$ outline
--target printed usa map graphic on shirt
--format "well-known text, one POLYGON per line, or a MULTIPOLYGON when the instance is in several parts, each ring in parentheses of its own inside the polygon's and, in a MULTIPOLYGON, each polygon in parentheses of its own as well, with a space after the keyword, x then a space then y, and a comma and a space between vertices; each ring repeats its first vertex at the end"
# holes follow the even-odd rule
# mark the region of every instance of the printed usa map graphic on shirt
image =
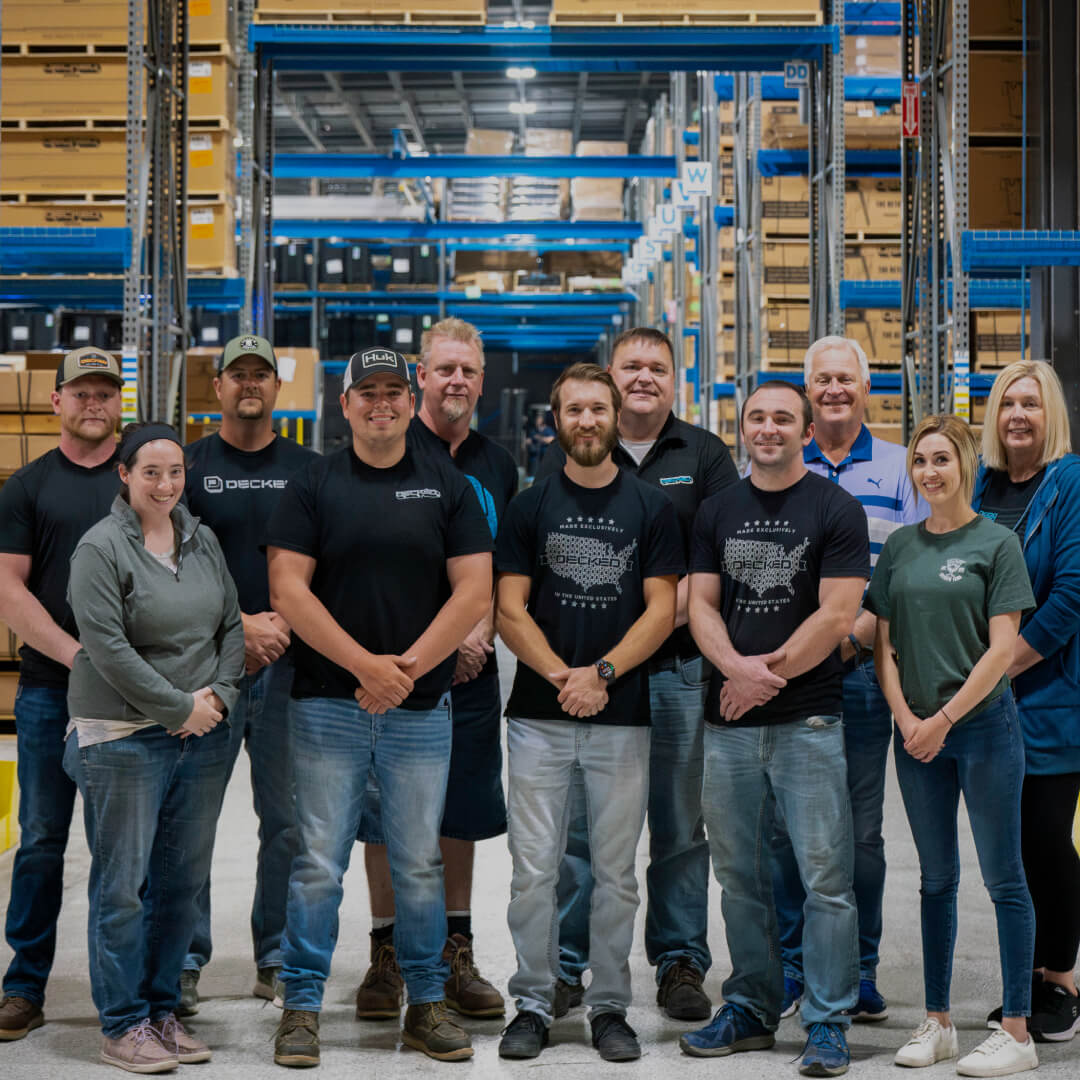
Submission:
POLYGON ((803 557, 810 543, 809 538, 789 550, 779 543, 765 541, 727 538, 724 548, 724 569, 735 581, 746 585, 759 597, 772 590, 781 587, 785 588, 790 596, 794 596, 793 580, 799 571, 807 568, 803 557))
POLYGON ((632 568, 634 553, 637 547, 637 539, 617 551, 611 542, 569 534, 555 532, 549 534, 546 541, 543 561, 559 576, 568 579, 585 590, 601 585, 614 586, 618 593, 622 593, 621 578, 632 568))

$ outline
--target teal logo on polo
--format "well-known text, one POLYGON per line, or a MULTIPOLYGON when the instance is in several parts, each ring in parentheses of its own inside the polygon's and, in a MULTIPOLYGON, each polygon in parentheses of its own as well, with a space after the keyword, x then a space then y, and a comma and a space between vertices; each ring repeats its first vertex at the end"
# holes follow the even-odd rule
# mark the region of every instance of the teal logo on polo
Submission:
POLYGON ((660 478, 660 482, 661 486, 666 486, 680 484, 684 484, 691 485, 693 482, 693 478, 689 476, 678 476, 674 477, 664 477, 660 478))

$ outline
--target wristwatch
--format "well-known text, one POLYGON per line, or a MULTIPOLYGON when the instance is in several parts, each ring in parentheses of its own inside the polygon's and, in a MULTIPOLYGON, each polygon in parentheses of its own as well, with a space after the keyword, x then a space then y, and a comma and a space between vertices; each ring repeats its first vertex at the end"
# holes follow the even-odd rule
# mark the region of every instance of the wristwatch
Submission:
POLYGON ((608 659, 599 659, 595 665, 600 676, 606 685, 612 685, 616 679, 616 673, 614 665, 608 659))

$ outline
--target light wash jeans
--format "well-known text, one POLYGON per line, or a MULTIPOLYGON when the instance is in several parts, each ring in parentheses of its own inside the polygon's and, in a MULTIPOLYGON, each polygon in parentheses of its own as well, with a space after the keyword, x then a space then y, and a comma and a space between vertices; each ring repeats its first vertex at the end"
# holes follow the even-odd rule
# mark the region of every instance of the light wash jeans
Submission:
POLYGON ((290 874, 286 927, 282 947, 285 1008, 319 1012, 336 942, 344 879, 360 824, 369 772, 378 784, 396 911, 394 943, 411 1005, 442 1000, 449 969, 442 956, 447 935, 442 861, 438 842, 450 759, 452 723, 449 692, 430 711, 394 709, 380 715, 369 714, 349 699, 317 698, 292 700, 290 710, 299 846, 290 874))
POLYGON ((156 1020, 178 1007, 179 981, 186 947, 197 917, 196 897, 209 872, 217 818, 226 783, 230 738, 227 724, 222 722, 204 736, 180 738, 155 725, 121 738, 80 749, 75 732, 66 741, 64 764, 83 797, 86 834, 92 858, 89 881, 88 959, 92 994, 104 1035, 114 1039, 146 1017, 156 1020))
POLYGON ((513 865, 508 921, 519 965, 508 986, 520 1009, 538 1013, 548 1025, 553 1021, 554 986, 558 971, 558 911, 555 885, 566 844, 572 776, 577 767, 583 776, 588 830, 592 845, 592 867, 595 878, 589 923, 592 979, 584 998, 592 1016, 607 1012, 625 1015, 632 998, 629 962, 638 897, 635 856, 648 800, 649 727, 629 727, 512 717, 508 729, 509 791, 509 844, 513 865))
MULTIPOLYGON (((254 807, 259 823, 259 844, 251 922, 254 958, 257 968, 281 965, 281 939, 284 929, 289 876, 297 845, 292 778, 292 763, 287 714, 293 675, 292 653, 287 653, 277 661, 242 679, 239 697, 228 718, 231 732, 229 770, 230 777, 242 745, 247 744, 254 807)), ((201 969, 209 961, 212 950, 209 876, 198 896, 199 918, 184 965, 185 969, 201 969)))
POLYGON ((853 890, 853 843, 842 725, 839 716, 812 716, 789 723, 758 727, 706 727, 703 805, 715 875, 723 889, 722 908, 733 972, 721 988, 725 1001, 744 1007, 771 1031, 777 1028, 784 989, 773 890, 771 846, 777 811, 784 817, 806 893, 804 941, 805 987, 801 1016, 804 1026, 820 1022, 849 1026, 845 1010, 856 1005, 858 985, 858 926, 853 890))
MULTIPOLYGON (((701 809, 704 709, 709 680, 701 656, 684 661, 674 657, 671 670, 650 670, 649 689, 651 711, 649 796, 648 800, 649 864, 646 874, 647 898, 645 945, 649 962, 655 966, 658 985, 674 962, 687 959, 704 974, 712 966, 708 942, 708 912, 709 852, 701 809)), ((578 983, 589 964, 588 925, 592 883, 584 789, 579 772, 574 778, 566 854, 560 866, 558 886, 560 974, 567 982, 578 983)))
MULTIPOLYGON (((854 844, 854 891, 858 913, 860 977, 876 981, 882 925, 882 912, 886 870, 884 842, 882 833, 886 767, 892 732, 892 714, 877 681, 872 660, 853 669, 844 678, 843 719, 848 789, 852 813, 854 844)), ((785 975, 803 982, 803 908, 806 897, 790 841, 782 821, 778 820, 774 846, 774 891, 785 975)))

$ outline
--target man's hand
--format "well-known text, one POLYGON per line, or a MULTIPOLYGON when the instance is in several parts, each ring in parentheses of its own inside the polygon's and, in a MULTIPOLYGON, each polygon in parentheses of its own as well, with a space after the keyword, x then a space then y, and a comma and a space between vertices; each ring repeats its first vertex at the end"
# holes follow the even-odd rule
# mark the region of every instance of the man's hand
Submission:
POLYGON ((289 626, 282 617, 271 611, 265 611, 252 615, 243 615, 243 622, 245 649, 245 672, 250 675, 280 658, 290 644, 289 626))
POLYGON ((456 685, 472 680, 480 674, 490 654, 494 652, 494 647, 488 638, 488 633, 485 628, 486 619, 468 635, 458 648, 455 670, 452 684, 456 685))
POLYGON ((904 750, 917 760, 924 763, 932 761, 942 749, 949 730, 951 726, 942 713, 938 712, 923 720, 917 720, 914 728, 909 734, 905 733, 904 750))
POLYGON ((786 653, 781 648, 771 653, 737 657, 724 671, 725 679, 719 702, 721 715, 726 722, 734 722, 752 708, 765 704, 779 693, 787 684, 786 680, 772 671, 771 666, 783 662, 786 653))
POLYGON ((550 674, 548 678, 560 688, 558 700, 564 712, 573 717, 584 718, 595 716, 606 707, 608 700, 607 687, 595 666, 591 666, 565 669, 550 674))
POLYGON ((361 708, 371 713, 380 714, 401 705, 413 690, 414 682, 407 670, 416 664, 416 657, 407 658, 390 654, 369 655, 359 672, 359 687, 355 693, 356 699, 361 708))

